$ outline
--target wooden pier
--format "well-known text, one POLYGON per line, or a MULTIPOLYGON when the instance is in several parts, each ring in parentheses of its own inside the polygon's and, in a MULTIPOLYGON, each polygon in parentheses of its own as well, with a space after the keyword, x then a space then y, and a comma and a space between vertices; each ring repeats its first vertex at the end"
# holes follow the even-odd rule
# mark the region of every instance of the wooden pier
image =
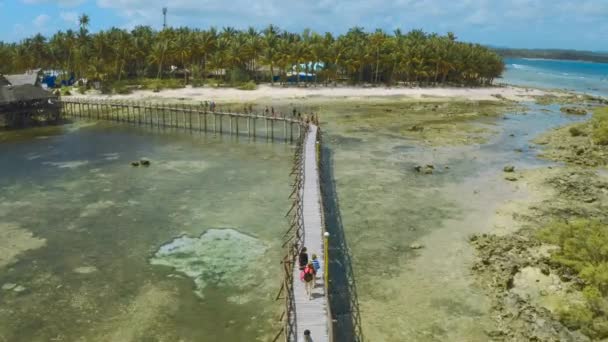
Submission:
MULTIPOLYGON (((317 138, 318 128, 311 124, 305 138, 303 155, 304 161, 304 182, 301 190, 302 202, 303 234, 302 244, 307 248, 309 255, 316 254, 321 263, 325 266, 326 241, 324 235, 325 231, 322 218, 322 214, 319 173, 317 160, 318 160, 317 138)), ((330 342, 331 320, 327 297, 326 267, 321 267, 318 271, 313 292, 312 299, 309 299, 305 292, 304 285, 299 276, 300 271, 297 263, 293 265, 293 284, 295 301, 296 333, 296 338, 293 342, 304 342, 303 331, 309 330, 314 342, 330 342)))
POLYGON ((235 113, 216 110, 210 110, 203 104, 198 105, 188 104, 124 101, 83 99, 77 98, 62 98, 60 102, 62 116, 121 122, 154 128, 166 128, 205 132, 211 132, 217 134, 229 134, 239 136, 248 136, 254 138, 265 138, 271 140, 282 140, 292 142, 302 134, 302 120, 297 118, 262 115, 255 113, 235 113))
POLYGON ((284 273, 284 279, 277 298, 284 300, 285 306, 280 319, 284 324, 273 341, 277 341, 282 335, 285 342, 309 342, 304 340, 304 331, 309 329, 313 342, 333 342, 332 319, 327 290, 329 282, 328 267, 329 263, 328 244, 324 221, 319 167, 320 155, 320 131, 317 126, 296 118, 261 115, 254 113, 234 113, 216 110, 209 110, 206 105, 176 104, 82 99, 78 98, 63 98, 59 101, 62 116, 121 122, 154 128, 173 129, 245 136, 253 138, 260 137, 271 141, 280 140, 295 143, 294 165, 291 173, 294 177, 293 191, 289 197, 293 202, 286 216, 290 216, 290 226, 284 235, 284 246, 286 254, 282 261, 284 273), (297 257, 303 246, 307 247, 309 255, 316 254, 323 265, 316 276, 312 299, 307 297, 303 283, 300 279, 297 257))

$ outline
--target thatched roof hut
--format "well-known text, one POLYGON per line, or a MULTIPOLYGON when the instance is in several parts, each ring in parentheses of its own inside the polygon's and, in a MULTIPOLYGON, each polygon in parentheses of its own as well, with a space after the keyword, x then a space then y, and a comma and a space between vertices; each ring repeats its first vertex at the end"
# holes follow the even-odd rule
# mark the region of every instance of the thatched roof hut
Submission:
POLYGON ((37 85, 38 81, 38 76, 40 69, 28 71, 23 74, 5 75, 5 79, 13 86, 29 85, 37 85))
POLYGON ((57 97, 50 92, 33 85, 28 84, 19 86, 0 86, 0 127, 24 127, 34 124, 59 122, 60 116, 60 104, 56 101, 57 97))
POLYGON ((57 98, 51 92, 46 91, 39 87, 32 85, 28 85, 14 86, 8 85, 10 86, 0 86, 0 106, 19 102, 25 102, 55 98, 57 98))

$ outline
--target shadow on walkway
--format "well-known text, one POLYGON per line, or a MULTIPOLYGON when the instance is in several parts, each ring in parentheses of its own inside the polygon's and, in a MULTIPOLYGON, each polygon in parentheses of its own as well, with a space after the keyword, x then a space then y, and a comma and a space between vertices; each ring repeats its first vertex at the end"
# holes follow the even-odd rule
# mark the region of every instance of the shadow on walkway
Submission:
POLYGON ((334 342, 358 342, 363 341, 361 322, 357 292, 351 261, 350 254, 345 237, 340 213, 339 202, 334 180, 333 155, 330 149, 322 145, 321 158, 321 184, 326 229, 330 233, 329 242, 329 304, 332 310, 334 342))

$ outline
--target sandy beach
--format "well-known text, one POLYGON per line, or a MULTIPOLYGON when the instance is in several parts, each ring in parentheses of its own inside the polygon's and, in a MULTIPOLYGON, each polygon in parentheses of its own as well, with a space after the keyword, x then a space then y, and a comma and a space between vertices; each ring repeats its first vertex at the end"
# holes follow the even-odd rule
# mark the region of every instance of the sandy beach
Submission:
MULTIPOLYGON (((413 99, 432 98, 451 98, 478 101, 483 100, 501 100, 506 99, 516 101, 522 101, 531 100, 533 96, 541 96, 549 94, 558 95, 562 93, 526 88, 508 86, 504 87, 470 88, 397 88, 376 87, 372 88, 354 87, 311 87, 305 88, 273 86, 269 85, 261 85, 255 90, 240 90, 232 88, 193 88, 189 86, 181 89, 168 89, 157 93, 147 90, 139 90, 127 95, 111 95, 89 94, 83 96, 95 98, 107 98, 131 100, 139 100, 155 98, 182 98, 197 101, 211 100, 225 102, 240 101, 254 101, 264 99, 282 100, 287 99, 300 99, 309 97, 346 98, 353 99, 371 97, 387 97, 391 96, 408 97, 413 99)), ((76 94, 74 96, 81 97, 84 95, 76 94)))

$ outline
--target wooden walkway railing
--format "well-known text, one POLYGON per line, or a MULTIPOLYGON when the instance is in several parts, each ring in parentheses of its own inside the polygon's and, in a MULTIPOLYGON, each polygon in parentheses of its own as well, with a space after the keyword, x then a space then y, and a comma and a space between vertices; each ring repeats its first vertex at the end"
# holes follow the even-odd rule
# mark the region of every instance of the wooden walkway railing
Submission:
POLYGON ((264 137, 270 140, 280 139, 292 142, 303 134, 302 129, 303 123, 301 119, 296 118, 261 115, 254 113, 237 113, 214 111, 209 110, 203 105, 158 103, 154 102, 144 102, 105 100, 80 98, 60 98, 61 114, 67 117, 78 117, 101 120, 106 120, 144 125, 151 127, 184 129, 193 131, 210 132, 218 134, 230 134, 239 136, 264 137))

